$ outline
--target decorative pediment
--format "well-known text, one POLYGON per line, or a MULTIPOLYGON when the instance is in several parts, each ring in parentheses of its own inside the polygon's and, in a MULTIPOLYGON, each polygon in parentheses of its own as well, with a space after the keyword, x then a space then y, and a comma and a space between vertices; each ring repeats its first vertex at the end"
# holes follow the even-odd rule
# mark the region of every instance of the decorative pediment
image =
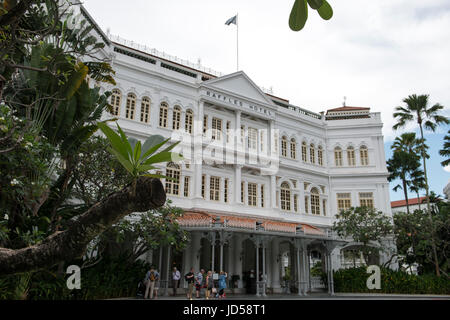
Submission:
POLYGON ((258 101, 262 103, 267 104, 274 105, 273 101, 242 71, 240 71, 231 74, 203 82, 202 86, 209 88, 236 94, 245 97, 258 101))

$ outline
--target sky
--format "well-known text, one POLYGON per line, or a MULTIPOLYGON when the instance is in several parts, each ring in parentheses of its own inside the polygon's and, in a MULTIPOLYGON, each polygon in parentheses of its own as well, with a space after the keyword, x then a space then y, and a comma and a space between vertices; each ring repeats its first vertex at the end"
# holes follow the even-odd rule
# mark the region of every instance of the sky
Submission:
MULTIPOLYGON (((243 70, 257 85, 273 89, 273 94, 288 100, 293 104, 312 111, 318 112, 341 106, 345 96, 347 106, 370 107, 372 112, 381 112, 386 155, 389 159, 392 140, 403 132, 416 130, 414 123, 400 131, 394 132, 391 127, 395 122, 392 115, 394 107, 401 105, 404 98, 412 94, 429 94, 430 106, 438 102, 445 107, 443 114, 450 117, 450 0, 382 0, 372 1, 350 0, 329 0, 334 12, 332 19, 328 21, 322 20, 316 11, 309 9, 308 20, 303 30, 296 32, 289 30, 288 19, 294 0, 198 0, 194 1, 170 0, 84 0, 84 5, 103 30, 122 37, 195 63, 200 59, 202 65, 226 74, 237 71, 236 46, 237 29, 235 25, 225 26, 225 21, 238 13, 239 37, 239 70, 243 70)), ((430 188, 439 194, 450 179, 450 168, 439 166, 442 159, 438 154, 448 127, 440 127, 435 134, 426 133, 427 142, 430 146, 431 158, 428 165, 430 188)), ((391 192, 391 200, 403 199, 402 192, 391 192)))

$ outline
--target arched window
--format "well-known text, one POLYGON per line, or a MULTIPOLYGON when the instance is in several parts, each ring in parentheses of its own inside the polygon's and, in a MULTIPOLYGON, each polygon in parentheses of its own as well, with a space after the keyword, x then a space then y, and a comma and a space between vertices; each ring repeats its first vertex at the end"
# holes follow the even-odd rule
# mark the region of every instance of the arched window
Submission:
POLYGON ((302 144, 302 161, 306 162, 307 160, 307 153, 306 142, 303 141, 302 144))
POLYGON ((168 126, 168 107, 167 103, 163 102, 160 106, 159 121, 159 126, 165 128, 169 127, 168 126))
POLYGON ((112 110, 112 114, 116 116, 119 116, 120 112, 121 98, 122 97, 121 94, 120 90, 116 89, 115 89, 113 90, 112 91, 111 100, 112 110))
POLYGON ((185 131, 190 134, 192 134, 193 126, 193 111, 189 109, 189 110, 186 111, 185 120, 185 131))
POLYGON ((180 166, 172 162, 171 162, 167 164, 166 171, 166 176, 174 179, 166 179, 166 194, 171 195, 179 195, 180 189, 180 179, 181 171, 180 166))
POLYGON ((134 94, 130 93, 127 97, 126 108, 126 113, 125 115, 127 119, 134 119, 135 111, 136 100, 136 96, 134 94))
POLYGON ((285 182, 281 184, 281 209, 286 211, 290 211, 291 209, 291 200, 290 202, 291 197, 291 193, 289 184, 286 182, 285 182))
POLYGON ((290 144, 290 151, 291 157, 292 159, 296 159, 297 158, 296 155, 296 142, 294 138, 292 138, 290 144))
POLYGON ((311 191, 311 213, 316 215, 320 215, 320 202, 319 193, 317 189, 316 188, 312 188, 311 191))
POLYGON ((314 144, 311 144, 310 147, 310 162, 313 164, 315 164, 315 148, 314 144))
POLYGON ((350 145, 347 149, 347 153, 348 165, 350 166, 354 166, 356 165, 355 156, 354 148, 351 146, 350 145))
POLYGON ((286 136, 283 136, 281 140, 281 152, 283 157, 287 157, 287 140, 286 136))
POLYGON ((150 99, 147 97, 143 97, 145 98, 142 98, 141 106, 141 110, 140 121, 143 122, 147 123, 149 122, 150 112, 150 99))
POLYGON ((360 149, 360 153, 361 165, 365 166, 369 165, 368 150, 366 146, 361 146, 360 149))
POLYGON ((181 117, 181 109, 179 106, 175 106, 173 110, 173 117, 172 121, 173 125, 172 126, 173 130, 178 130, 180 129, 181 117))
POLYGON ((342 156, 342 149, 340 147, 336 147, 334 150, 335 158, 335 165, 340 167, 341 166, 343 165, 342 156))
POLYGON ((319 146, 318 149, 318 164, 321 166, 323 166, 323 151, 322 146, 319 146))

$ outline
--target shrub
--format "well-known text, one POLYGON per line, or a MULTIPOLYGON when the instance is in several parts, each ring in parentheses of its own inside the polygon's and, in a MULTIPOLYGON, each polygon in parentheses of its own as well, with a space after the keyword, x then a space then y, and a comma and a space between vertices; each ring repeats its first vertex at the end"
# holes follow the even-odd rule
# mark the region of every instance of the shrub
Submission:
POLYGON ((409 294, 450 294, 450 279, 444 276, 438 277, 433 274, 428 274, 419 276, 406 273, 402 271, 396 271, 389 269, 381 268, 381 290, 368 290, 366 283, 369 276, 364 266, 359 268, 343 269, 334 272, 334 286, 335 292, 358 293, 386 293, 409 294))
MULTIPOLYGON (((69 290, 66 285, 67 275, 59 276, 55 273, 47 271, 38 272, 33 274, 29 283, 26 299, 33 300, 86 300, 116 298, 135 296, 138 282, 143 279, 150 266, 146 263, 139 260, 132 263, 125 263, 124 259, 120 258, 104 260, 94 266, 81 270, 81 290, 69 290)), ((0 277, 0 299, 19 299, 16 288, 21 279, 21 275, 10 275, 12 276, 0 277)))

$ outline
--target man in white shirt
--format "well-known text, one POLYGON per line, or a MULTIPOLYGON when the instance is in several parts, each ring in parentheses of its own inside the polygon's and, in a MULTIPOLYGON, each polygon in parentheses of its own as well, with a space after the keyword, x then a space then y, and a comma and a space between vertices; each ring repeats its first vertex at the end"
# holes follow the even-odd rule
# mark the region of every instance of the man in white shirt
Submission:
POLYGON ((180 272, 178 271, 176 267, 174 267, 173 270, 172 274, 173 286, 173 296, 176 296, 177 292, 177 290, 181 276, 180 272))

